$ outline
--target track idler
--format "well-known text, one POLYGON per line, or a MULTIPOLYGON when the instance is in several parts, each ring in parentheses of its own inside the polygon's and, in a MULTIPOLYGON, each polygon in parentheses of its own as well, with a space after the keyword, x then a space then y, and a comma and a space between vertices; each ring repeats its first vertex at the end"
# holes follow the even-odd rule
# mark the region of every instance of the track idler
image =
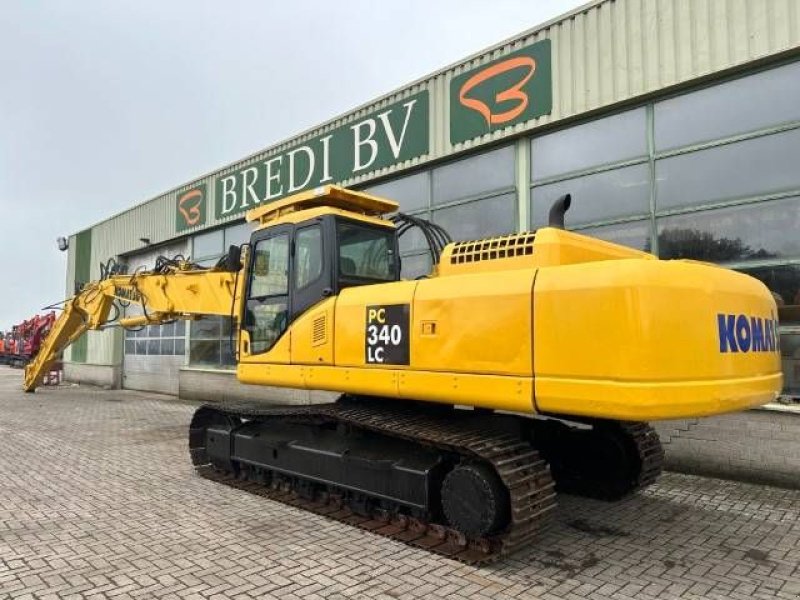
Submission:
POLYGON ((485 463, 477 462, 457 465, 447 473, 441 487, 441 502, 447 522, 464 535, 477 538, 500 532, 508 526, 510 506, 509 493, 492 467, 485 463))

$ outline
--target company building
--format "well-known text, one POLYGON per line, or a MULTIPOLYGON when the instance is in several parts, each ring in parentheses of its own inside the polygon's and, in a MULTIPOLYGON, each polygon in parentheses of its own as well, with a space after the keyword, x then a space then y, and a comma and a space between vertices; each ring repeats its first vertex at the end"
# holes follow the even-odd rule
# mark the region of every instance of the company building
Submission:
MULTIPOLYGON (((574 197, 566 227, 671 258, 692 258, 716 262, 758 277, 774 292, 778 305, 787 394, 800 394, 800 66, 800 5, 793 0, 747 1, 701 0, 598 0, 483 51, 318 126, 166 192, 69 237, 67 289, 101 276, 101 263, 112 257, 133 269, 152 266, 159 255, 184 255, 201 264, 214 264, 229 245, 246 242, 251 228, 243 222, 245 210, 321 184, 334 182, 398 199, 404 212, 422 216, 444 226, 455 239, 473 239, 532 229, 544 225, 551 202, 568 191, 574 197)), ((242 395, 287 394, 302 402, 308 393, 248 389, 234 380, 230 319, 208 318, 124 332, 118 329, 90 333, 65 352, 65 375, 69 380, 213 399, 242 395)), ((411 278, 431 268, 421 238, 402 246, 403 273, 411 278)))

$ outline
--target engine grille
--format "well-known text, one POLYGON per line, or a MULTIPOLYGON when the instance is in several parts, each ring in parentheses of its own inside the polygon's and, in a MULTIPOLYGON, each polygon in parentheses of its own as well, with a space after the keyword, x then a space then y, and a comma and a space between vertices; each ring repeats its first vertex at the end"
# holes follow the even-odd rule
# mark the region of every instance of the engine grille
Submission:
POLYGON ((450 258, 450 264, 460 264, 532 255, 534 250, 533 243, 536 235, 532 232, 473 241, 455 242, 450 258))

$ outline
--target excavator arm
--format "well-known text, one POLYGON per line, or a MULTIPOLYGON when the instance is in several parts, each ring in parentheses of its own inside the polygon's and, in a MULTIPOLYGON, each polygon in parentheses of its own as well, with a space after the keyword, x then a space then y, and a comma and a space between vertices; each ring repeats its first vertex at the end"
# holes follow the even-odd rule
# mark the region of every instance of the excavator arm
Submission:
POLYGON ((114 307, 120 302, 142 305, 143 315, 118 319, 118 325, 127 328, 163 323, 178 319, 191 319, 207 315, 230 315, 241 293, 242 285, 237 285, 240 272, 224 267, 202 269, 185 262, 177 263, 165 272, 146 271, 128 275, 114 275, 100 281, 89 283, 77 294, 65 302, 63 311, 42 343, 38 355, 26 366, 24 388, 28 392, 34 392, 62 350, 89 330, 97 330, 109 326, 119 313, 114 307))

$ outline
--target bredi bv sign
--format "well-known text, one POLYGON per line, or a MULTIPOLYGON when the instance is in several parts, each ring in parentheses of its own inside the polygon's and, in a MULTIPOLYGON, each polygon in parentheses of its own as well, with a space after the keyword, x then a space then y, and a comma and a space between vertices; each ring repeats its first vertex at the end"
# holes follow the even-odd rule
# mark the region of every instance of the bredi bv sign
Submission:
POLYGON ((288 151, 252 162, 230 174, 218 177, 215 184, 215 213, 217 218, 223 218, 316 186, 337 182, 428 153, 429 144, 429 112, 428 91, 423 91, 294 147, 288 151))

